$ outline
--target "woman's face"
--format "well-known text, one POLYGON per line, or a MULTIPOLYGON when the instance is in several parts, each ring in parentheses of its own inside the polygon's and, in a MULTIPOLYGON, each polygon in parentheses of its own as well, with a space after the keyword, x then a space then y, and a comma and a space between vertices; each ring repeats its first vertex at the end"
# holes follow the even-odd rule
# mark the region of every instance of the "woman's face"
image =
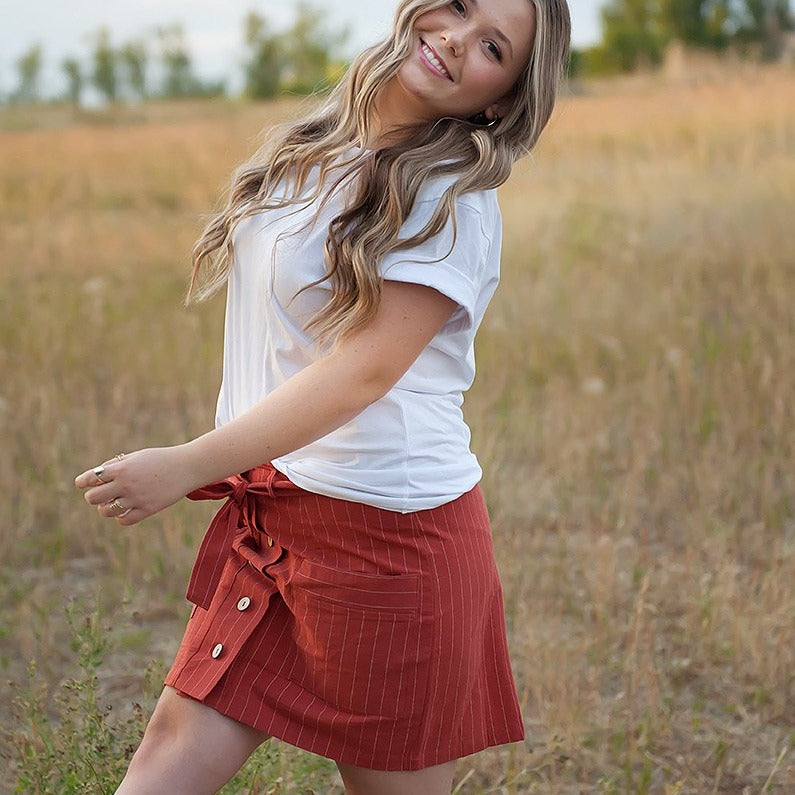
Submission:
POLYGON ((404 111, 418 119, 431 120, 447 116, 467 118, 485 110, 488 117, 503 116, 510 106, 512 89, 529 60, 535 34, 535 10, 530 0, 454 0, 442 7, 422 14, 415 22, 413 48, 396 76, 404 111))

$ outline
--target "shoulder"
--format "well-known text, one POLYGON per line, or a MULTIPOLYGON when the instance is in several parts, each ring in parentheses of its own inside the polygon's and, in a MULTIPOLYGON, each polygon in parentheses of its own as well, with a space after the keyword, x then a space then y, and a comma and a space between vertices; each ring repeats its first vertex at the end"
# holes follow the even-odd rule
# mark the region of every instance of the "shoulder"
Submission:
MULTIPOLYGON (((490 241, 501 233, 501 216, 496 189, 482 189, 464 193, 457 197, 455 204, 457 226, 478 224, 485 238, 490 241)), ((428 220, 456 178, 447 176, 428 180, 419 191, 412 214, 416 213, 428 220)))

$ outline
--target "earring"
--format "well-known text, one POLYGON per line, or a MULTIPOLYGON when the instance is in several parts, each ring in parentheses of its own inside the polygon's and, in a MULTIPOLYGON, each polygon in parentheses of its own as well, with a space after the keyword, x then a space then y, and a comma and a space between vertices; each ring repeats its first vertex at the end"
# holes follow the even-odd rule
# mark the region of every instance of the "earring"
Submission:
POLYGON ((481 127, 490 128, 495 126, 502 120, 497 116, 493 119, 489 119, 486 115, 485 111, 483 111, 467 120, 471 123, 481 127))

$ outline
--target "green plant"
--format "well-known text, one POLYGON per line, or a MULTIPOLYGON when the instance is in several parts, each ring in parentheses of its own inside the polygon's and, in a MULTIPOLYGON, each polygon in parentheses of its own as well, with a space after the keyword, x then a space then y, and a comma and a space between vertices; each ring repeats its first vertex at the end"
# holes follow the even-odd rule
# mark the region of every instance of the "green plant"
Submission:
MULTIPOLYGON (((103 630, 99 603, 91 612, 83 614, 77 604, 71 602, 65 607, 66 619, 72 633, 71 646, 77 658, 78 673, 64 682, 55 694, 39 679, 37 662, 30 660, 27 681, 13 700, 14 728, 8 732, 15 793, 57 793, 61 795, 87 795, 112 793, 123 775, 127 762, 143 732, 147 712, 141 704, 135 703, 124 717, 114 716, 110 705, 103 703, 97 672, 111 645, 109 632, 103 630)), ((153 700, 154 664, 147 671, 147 701, 153 700)))

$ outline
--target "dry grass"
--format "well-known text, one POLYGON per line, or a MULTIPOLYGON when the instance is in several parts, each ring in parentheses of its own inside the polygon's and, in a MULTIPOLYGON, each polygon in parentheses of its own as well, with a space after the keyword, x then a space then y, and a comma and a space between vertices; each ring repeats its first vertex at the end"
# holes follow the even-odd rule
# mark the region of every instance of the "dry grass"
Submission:
MULTIPOLYGON (((565 100, 546 142, 501 193, 505 224, 504 281, 479 337, 479 379, 468 399, 468 414, 482 461, 506 595, 510 637, 529 738, 526 745, 487 753, 460 762, 460 793, 750 793, 795 791, 795 402, 795 81, 792 74, 767 70, 709 85, 600 87, 565 100)), ((229 170, 249 151, 260 124, 294 108, 203 106, 105 124, 28 121, 25 131, 0 133, 0 341, 1 516, 0 561, 0 659, 6 678, 22 681, 26 660, 37 658, 39 679, 53 691, 77 666, 61 603, 69 599, 91 615, 99 591, 111 647, 98 671, 100 697, 124 715, 138 699, 146 660, 171 661, 187 611, 181 593, 211 505, 181 505, 129 532, 98 522, 71 490, 71 475, 117 449, 179 441, 209 427, 219 375, 221 303, 189 313, 179 308, 190 245, 229 170)), ((10 715, 5 697, 0 703, 4 723, 10 715)))

